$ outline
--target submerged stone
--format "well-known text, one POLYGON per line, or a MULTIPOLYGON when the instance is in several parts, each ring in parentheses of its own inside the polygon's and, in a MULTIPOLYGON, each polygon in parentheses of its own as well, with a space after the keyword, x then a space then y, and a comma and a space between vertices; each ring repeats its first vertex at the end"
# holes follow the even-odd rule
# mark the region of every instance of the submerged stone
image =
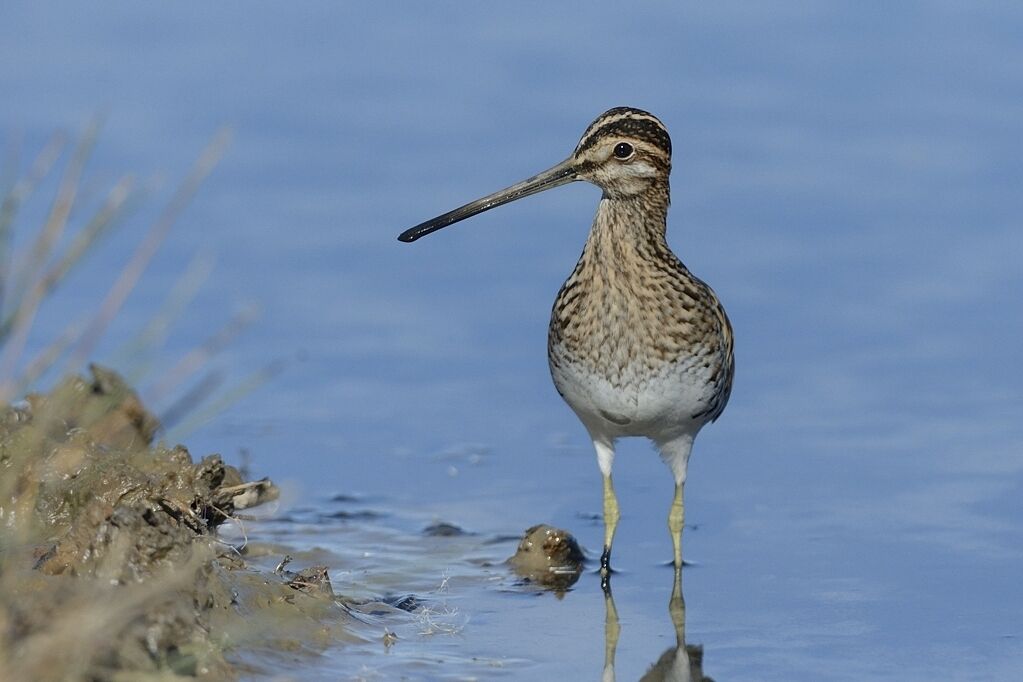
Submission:
POLYGON ((545 524, 538 524, 526 530, 515 554, 508 562, 517 574, 528 581, 554 591, 564 591, 573 585, 582 573, 585 558, 577 541, 568 531, 545 524))

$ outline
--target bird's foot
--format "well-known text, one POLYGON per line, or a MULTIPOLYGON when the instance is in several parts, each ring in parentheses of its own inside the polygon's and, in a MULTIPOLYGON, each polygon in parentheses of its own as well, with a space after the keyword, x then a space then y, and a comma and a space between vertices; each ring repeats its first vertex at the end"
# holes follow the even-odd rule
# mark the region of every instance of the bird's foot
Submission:
MULTIPOLYGON (((668 559, 659 564, 660 565, 666 567, 674 568, 678 568, 678 567, 673 559, 668 559)), ((696 565, 695 563, 687 560, 683 559, 681 563, 682 568, 688 567, 696 565)))
POLYGON ((606 595, 610 591, 610 579, 613 572, 610 565, 610 558, 611 550, 609 546, 605 546, 601 555, 600 562, 600 570, 601 586, 606 595))

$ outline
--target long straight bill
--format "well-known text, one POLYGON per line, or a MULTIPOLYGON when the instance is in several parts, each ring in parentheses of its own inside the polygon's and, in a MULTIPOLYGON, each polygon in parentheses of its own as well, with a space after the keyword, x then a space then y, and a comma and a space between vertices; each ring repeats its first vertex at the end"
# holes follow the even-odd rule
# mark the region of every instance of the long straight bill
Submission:
POLYGON ((412 242, 424 236, 477 214, 524 197, 574 181, 578 179, 570 158, 553 167, 507 188, 476 200, 449 212, 422 223, 401 233, 398 238, 401 242, 412 242))

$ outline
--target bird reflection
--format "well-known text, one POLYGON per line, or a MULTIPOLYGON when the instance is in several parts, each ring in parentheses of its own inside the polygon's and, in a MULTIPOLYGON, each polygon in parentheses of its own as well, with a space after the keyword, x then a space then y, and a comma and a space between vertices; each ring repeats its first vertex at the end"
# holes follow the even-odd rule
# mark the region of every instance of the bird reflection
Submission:
MULTIPOLYGON (((703 650, 701 645, 687 645, 685 641, 685 605, 682 588, 682 572, 677 567, 674 571, 674 582, 668 609, 676 637, 675 646, 669 647, 647 671, 642 677, 642 681, 700 682, 713 682, 710 678, 703 675, 702 668, 703 650)), ((602 680, 609 682, 615 680, 615 656, 621 628, 609 581, 603 583, 605 602, 605 654, 602 680)))
MULTIPOLYGON (((507 562, 523 581, 551 592, 561 599, 579 578, 583 570, 584 556, 576 540, 568 531, 543 524, 538 524, 526 530, 515 553, 507 562)), ((712 682, 711 678, 704 676, 702 672, 703 648, 699 645, 687 645, 685 641, 685 626, 686 612, 682 586, 682 570, 675 566, 673 586, 668 608, 675 635, 675 645, 667 649, 640 679, 649 681, 712 682)), ((600 577, 605 603, 605 647, 602 680, 615 681, 615 659, 621 628, 611 588, 612 572, 601 569, 600 577)))

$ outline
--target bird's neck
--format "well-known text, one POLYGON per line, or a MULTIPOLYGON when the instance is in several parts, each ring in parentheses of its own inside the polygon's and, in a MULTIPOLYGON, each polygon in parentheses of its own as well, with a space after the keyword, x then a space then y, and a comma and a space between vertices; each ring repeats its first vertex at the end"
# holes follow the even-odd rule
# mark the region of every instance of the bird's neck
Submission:
POLYGON ((668 248, 666 240, 666 219, 669 202, 668 188, 666 184, 653 186, 647 193, 622 198, 604 195, 601 199, 582 257, 593 262, 619 262, 624 258, 635 257, 648 258, 663 254, 668 248))

